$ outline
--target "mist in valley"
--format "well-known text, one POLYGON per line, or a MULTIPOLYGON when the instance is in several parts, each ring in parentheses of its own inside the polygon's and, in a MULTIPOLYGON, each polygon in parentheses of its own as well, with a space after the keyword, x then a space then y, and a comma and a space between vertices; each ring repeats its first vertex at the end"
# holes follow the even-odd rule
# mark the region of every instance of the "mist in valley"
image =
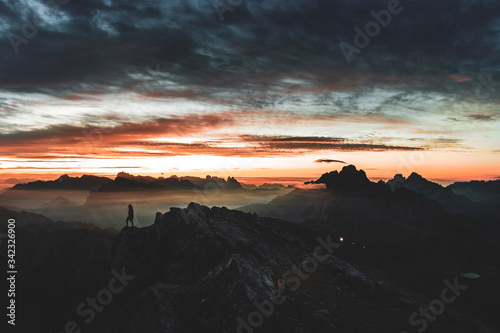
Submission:
POLYGON ((135 213, 134 225, 144 227, 154 223, 157 212, 165 213, 173 207, 186 208, 192 201, 207 206, 222 206, 232 209, 243 206, 255 204, 266 204, 276 197, 288 193, 293 189, 282 187, 263 189, 224 189, 213 185, 206 188, 195 188, 191 190, 157 189, 126 191, 92 191, 66 190, 21 190, 9 189, 0 194, 0 206, 17 211, 24 211, 41 214, 55 221, 76 221, 88 223, 92 223, 101 228, 112 228, 121 229, 125 224, 128 203, 133 205, 135 213))

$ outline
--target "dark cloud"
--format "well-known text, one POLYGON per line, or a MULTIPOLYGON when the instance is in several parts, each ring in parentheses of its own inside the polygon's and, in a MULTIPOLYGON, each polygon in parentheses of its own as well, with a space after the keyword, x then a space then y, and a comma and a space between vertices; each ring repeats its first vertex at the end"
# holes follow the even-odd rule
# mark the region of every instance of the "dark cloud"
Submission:
POLYGON ((475 115, 469 115, 468 118, 472 120, 481 121, 493 121, 497 120, 492 116, 488 115, 477 114, 473 114, 475 115))
POLYGON ((251 142, 341 142, 346 140, 343 138, 321 137, 301 137, 279 136, 268 136, 262 135, 258 136, 254 135, 241 135, 240 138, 242 141, 251 142))
POLYGON ((345 162, 340 160, 324 159, 318 159, 313 162, 318 163, 335 163, 348 164, 345 162))
POLYGON ((278 151, 286 152, 292 150, 315 151, 327 150, 342 151, 402 151, 423 150, 424 148, 419 147, 403 146, 379 144, 367 143, 342 143, 320 142, 289 142, 287 143, 268 143, 266 147, 269 151, 273 151, 280 152, 278 151))
POLYGON ((196 115, 174 116, 167 118, 156 118, 146 122, 138 123, 125 122, 113 127, 102 127, 94 125, 89 125, 85 127, 63 124, 65 125, 53 125, 39 130, 23 131, 17 131, 12 133, 0 135, 0 143, 3 147, 12 146, 16 147, 21 144, 36 143, 52 144, 57 145, 68 144, 85 143, 93 145, 98 144, 109 143, 125 139, 138 138, 142 139, 150 137, 163 136, 180 136, 199 133, 233 124, 231 114, 209 114, 207 115, 196 115))
POLYGON ((73 90, 86 85, 131 87, 138 79, 133 73, 148 76, 147 66, 160 65, 173 81, 181 85, 194 85, 230 87, 245 80, 245 76, 255 73, 298 73, 320 68, 333 70, 368 71, 401 76, 408 75, 447 75, 488 71, 498 72, 500 54, 496 51, 500 45, 500 3, 492 0, 455 0, 435 2, 402 1, 403 13, 393 16, 390 24, 348 65, 339 47, 340 42, 353 43, 355 25, 363 28, 372 19, 369 11, 387 8, 387 0, 353 1, 305 1, 267 0, 244 1, 233 10, 224 14, 225 21, 220 21, 212 0, 160 1, 143 2, 91 0, 87 1, 71 1, 57 9, 45 9, 39 0, 30 2, 39 5, 25 6, 15 3, 0 3, 0 9, 4 22, 0 31, 3 36, 3 51, 0 55, 0 86, 6 89, 40 89, 73 90), (33 17, 39 18, 38 33, 25 44, 20 44, 18 54, 14 52, 9 39, 13 33, 23 37, 22 28, 33 17))
POLYGON ((322 142, 313 141, 311 142, 278 142, 258 140, 253 142, 248 140, 242 141, 249 145, 245 147, 241 147, 241 141, 233 141, 228 139, 224 141, 225 146, 220 146, 221 140, 213 141, 206 141, 194 143, 158 142, 123 142, 123 145, 130 147, 134 146, 147 148, 147 151, 141 152, 136 154, 144 154, 144 156, 159 155, 186 155, 193 154, 225 156, 235 156, 246 157, 250 156, 259 157, 267 157, 279 155, 295 156, 317 151, 344 151, 348 152, 357 151, 404 151, 425 150, 421 147, 401 146, 396 146, 380 144, 364 143, 336 143, 328 141, 322 142))
POLYGON ((341 138, 316 137, 284 137, 282 138, 273 138, 272 141, 296 142, 340 142, 345 140, 341 138))
POLYGON ((421 145, 431 149, 454 148, 461 148, 465 149, 470 148, 463 144, 464 139, 452 138, 447 138, 441 137, 443 138, 411 138, 407 140, 414 142, 419 142, 421 145))
POLYGON ((351 139, 327 137, 296 137, 274 136, 260 136, 244 135, 239 137, 239 141, 256 145, 250 149, 256 152, 265 152, 270 155, 274 154, 301 153, 316 151, 326 151, 330 150, 337 151, 402 151, 423 150, 423 147, 418 147, 394 145, 390 145, 371 142, 357 142, 351 139))
MULTIPOLYGON (((17 166, 13 168, 0 168, 0 170, 15 170, 19 169, 26 170, 56 170, 59 168, 49 167, 33 167, 17 166)), ((140 169, 141 167, 120 166, 112 167, 104 167, 100 166, 100 167, 89 168, 92 169, 140 169)), ((73 170, 80 170, 83 168, 79 167, 71 167, 65 166, 64 169, 73 170)), ((38 179, 33 179, 36 180, 38 179)))

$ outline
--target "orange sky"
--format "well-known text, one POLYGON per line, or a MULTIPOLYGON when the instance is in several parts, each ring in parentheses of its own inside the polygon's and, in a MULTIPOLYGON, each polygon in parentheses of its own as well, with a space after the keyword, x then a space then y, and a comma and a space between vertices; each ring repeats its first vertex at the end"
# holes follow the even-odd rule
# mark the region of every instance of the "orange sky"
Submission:
POLYGON ((388 179, 398 172, 406 176, 415 171, 427 178, 442 181, 481 179, 490 180, 500 176, 500 134, 499 109, 495 99, 459 98, 448 93, 422 92, 408 89, 408 85, 444 83, 469 84, 462 76, 417 78, 343 72, 344 80, 341 84, 332 76, 340 73, 315 71, 296 77, 283 73, 252 75, 251 85, 265 84, 270 89, 257 95, 244 94, 245 87, 217 89, 207 95, 205 90, 178 89, 174 91, 152 92, 123 88, 115 93, 83 90, 65 95, 3 93, 4 103, 0 108, 7 116, 0 119, 0 182, 7 186, 18 179, 56 178, 61 174, 79 175, 83 174, 114 175, 121 171, 145 175, 210 175, 242 177, 297 177, 314 179, 323 173, 340 168, 345 164, 353 164, 362 169, 373 179, 388 179), (267 106, 255 106, 256 100, 263 100, 267 106), (329 163, 317 161, 326 159, 340 161, 329 163))
POLYGON ((356 44, 354 28, 370 17, 372 2, 340 1, 315 1, 299 5, 293 1, 273 1, 264 5, 247 1, 227 12, 223 21, 210 1, 169 1, 129 2, 126 7, 112 1, 100 2, 87 1, 75 6, 56 9, 39 1, 6 2, 0 29, 6 37, 0 57, 0 186, 9 186, 17 181, 83 174, 115 175, 120 171, 145 175, 213 175, 243 177, 285 177, 314 178, 350 163, 362 168, 373 180, 390 178, 397 173, 408 175, 414 171, 425 177, 446 183, 453 180, 494 179, 500 176, 500 88, 499 24, 490 3, 470 0, 453 7, 437 1, 423 4, 407 2, 408 13, 395 19, 364 47, 349 55, 344 45, 356 44), (28 17, 37 19, 36 38, 12 38, 26 33, 20 25, 28 17), (448 27, 443 30, 443 14, 448 27))

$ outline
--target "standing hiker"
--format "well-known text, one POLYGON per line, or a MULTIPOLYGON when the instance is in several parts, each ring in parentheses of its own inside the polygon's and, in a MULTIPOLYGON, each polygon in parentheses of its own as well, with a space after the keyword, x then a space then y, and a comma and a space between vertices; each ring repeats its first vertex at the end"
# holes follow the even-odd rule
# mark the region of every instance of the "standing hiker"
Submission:
POLYGON ((134 218, 134 212, 133 208, 131 204, 129 204, 128 207, 128 216, 126 220, 127 228, 128 226, 128 222, 130 221, 132 226, 134 226, 133 220, 134 218))

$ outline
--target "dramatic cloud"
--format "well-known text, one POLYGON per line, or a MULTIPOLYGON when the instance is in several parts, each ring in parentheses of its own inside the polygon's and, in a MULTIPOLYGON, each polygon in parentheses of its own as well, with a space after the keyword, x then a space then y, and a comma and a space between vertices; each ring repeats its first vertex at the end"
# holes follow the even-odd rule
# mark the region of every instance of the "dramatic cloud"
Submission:
POLYGON ((318 163, 336 163, 347 164, 346 162, 338 160, 326 159, 318 159, 313 162, 318 163))
POLYGON ((472 120, 483 121, 491 121, 495 120, 494 116, 486 115, 476 114, 478 115, 469 115, 468 118, 472 120))
POLYGON ((60 144, 83 143, 97 144, 134 138, 139 139, 146 139, 150 137, 167 136, 181 136, 205 132, 215 128, 232 125, 232 118, 228 115, 216 114, 202 116, 196 115, 189 115, 182 117, 159 118, 143 123, 132 123, 126 122, 114 127, 101 127, 89 125, 85 127, 81 127, 70 125, 54 125, 40 130, 22 131, 0 135, 0 144, 5 147, 11 145, 24 144, 33 142, 45 144, 51 143, 56 145, 60 144))
MULTIPOLYGON (((56 84, 67 89, 76 84, 107 84, 128 86, 138 79, 145 79, 157 65, 168 78, 179 84, 198 84, 225 87, 241 81, 241 76, 256 72, 299 71, 317 67, 337 69, 347 68, 346 62, 339 46, 340 42, 353 43, 355 26, 362 28, 373 18, 369 12, 385 9, 388 1, 375 1, 355 2, 346 0, 338 1, 244 1, 233 10, 224 13, 224 21, 220 21, 212 0, 156 1, 141 2, 96 0, 82 2, 72 1, 54 8, 46 5, 44 1, 10 2, 4 0, 1 4, 3 20, 0 31, 4 37, 4 50, 0 57, 0 74, 3 87, 45 88, 56 84), (31 23, 36 24, 35 30, 25 29, 31 23), (142 73, 142 78, 133 77, 142 73)), ((495 70, 499 61, 499 4, 492 0, 453 1, 429 3, 402 1, 403 13, 393 17, 391 21, 349 67, 383 73, 388 71, 404 75, 427 74, 448 75, 461 83, 464 74, 495 70)))

